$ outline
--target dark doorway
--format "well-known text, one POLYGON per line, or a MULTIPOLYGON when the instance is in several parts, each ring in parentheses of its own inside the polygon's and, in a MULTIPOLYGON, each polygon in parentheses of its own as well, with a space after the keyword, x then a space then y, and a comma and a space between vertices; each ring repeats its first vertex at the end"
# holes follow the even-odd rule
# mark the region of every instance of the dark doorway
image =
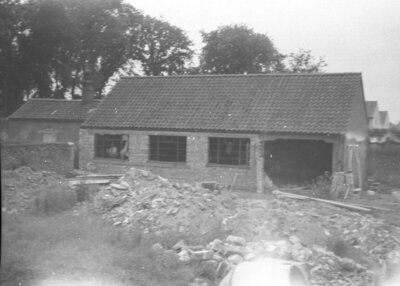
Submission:
POLYGON ((264 170, 274 183, 279 185, 286 184, 301 184, 311 181, 317 177, 322 175, 326 172, 332 172, 332 154, 333 144, 318 140, 305 140, 283 139, 277 139, 279 140, 265 142, 265 157, 264 170))

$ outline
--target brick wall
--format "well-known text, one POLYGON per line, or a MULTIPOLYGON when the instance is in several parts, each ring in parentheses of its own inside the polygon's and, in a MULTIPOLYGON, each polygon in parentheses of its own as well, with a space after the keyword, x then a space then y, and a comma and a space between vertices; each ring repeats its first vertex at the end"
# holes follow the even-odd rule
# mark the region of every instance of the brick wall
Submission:
POLYGON ((99 172, 117 173, 122 172, 128 168, 133 167, 150 170, 162 176, 175 181, 189 182, 214 180, 226 185, 230 185, 236 174, 235 189, 250 190, 256 190, 256 162, 254 156, 258 139, 257 135, 231 134, 205 133, 181 132, 132 131, 106 130, 98 130, 80 129, 80 164, 81 168, 85 168, 89 162, 93 163, 99 172), (249 166, 243 167, 216 165, 208 165, 208 137, 221 137, 250 138, 251 149, 249 166), (160 135, 187 136, 187 155, 185 163, 152 162, 148 161, 149 135, 160 135), (129 134, 129 161, 123 161, 115 159, 98 159, 94 158, 94 133, 101 134, 129 134))
POLYGON ((74 159, 75 145, 71 143, 43 143, 41 144, 2 144, 1 149, 1 162, 2 169, 15 169, 21 166, 28 166, 36 170, 41 170, 54 171, 60 174, 64 174, 69 171, 73 170, 74 164, 74 159))

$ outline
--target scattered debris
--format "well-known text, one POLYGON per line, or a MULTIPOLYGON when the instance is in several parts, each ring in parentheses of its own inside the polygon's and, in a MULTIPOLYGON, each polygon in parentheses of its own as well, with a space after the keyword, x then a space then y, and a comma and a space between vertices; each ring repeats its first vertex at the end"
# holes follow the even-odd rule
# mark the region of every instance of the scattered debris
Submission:
POLYGON ((369 271, 367 267, 347 257, 340 257, 322 247, 314 245, 310 248, 304 246, 298 237, 292 236, 286 240, 270 241, 262 240, 255 242, 248 242, 242 237, 230 236, 223 242, 217 239, 211 242, 201 250, 193 249, 185 243, 180 241, 172 248, 175 252, 177 256, 182 262, 187 263, 202 261, 201 275, 208 278, 212 277, 214 281, 220 281, 238 265, 245 261, 258 261, 259 259, 268 258, 279 259, 276 261, 286 261, 303 269, 309 268, 310 281, 312 285, 372 285, 375 279, 377 274, 372 271, 369 271), (210 267, 203 267, 205 265, 212 266, 210 267))
MULTIPOLYGON (((205 182, 205 184, 190 184, 174 183, 151 172, 132 168, 124 175, 111 178, 100 175, 74 177, 83 180, 111 180, 108 185, 77 185, 73 188, 88 188, 93 196, 93 208, 106 219, 121 227, 140 227, 146 232, 162 235, 173 232, 184 237, 193 234, 200 236, 211 234, 214 239, 206 240, 205 245, 190 245, 182 239, 169 250, 165 245, 157 244, 152 247, 155 251, 173 251, 183 263, 198 263, 205 280, 218 281, 236 265, 244 261, 252 261, 261 257, 268 257, 294 261, 306 266, 309 270, 311 285, 370 285, 400 266, 400 227, 375 216, 382 211, 395 215, 386 205, 365 206, 361 204, 336 202, 283 192, 274 190, 275 197, 268 196, 262 197, 228 191, 214 182, 205 182)), ((46 172, 35 172, 25 166, 13 171, 2 171, 3 212, 22 212, 29 209, 34 194, 45 188, 68 187, 68 181, 52 173, 46 172)), ((203 279, 199 279, 196 285, 206 285, 203 279)), ((391 195, 385 194, 396 207, 391 195)))
POLYGON ((294 194, 283 192, 277 190, 272 192, 274 193, 273 194, 278 197, 290 198, 294 199, 305 200, 312 200, 322 202, 349 209, 354 210, 367 212, 371 212, 371 209, 366 208, 364 207, 351 204, 347 204, 335 201, 329 200, 320 199, 311 197, 294 194))

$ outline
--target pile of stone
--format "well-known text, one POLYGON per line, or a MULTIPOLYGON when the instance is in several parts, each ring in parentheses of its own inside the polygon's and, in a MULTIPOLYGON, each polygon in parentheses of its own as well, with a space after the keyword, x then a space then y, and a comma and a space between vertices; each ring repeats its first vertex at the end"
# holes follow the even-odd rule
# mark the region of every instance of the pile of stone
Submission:
POLYGON ((200 261, 207 276, 217 280, 238 263, 242 261, 264 256, 296 261, 309 267, 311 285, 369 285, 377 277, 384 276, 385 269, 400 267, 400 229, 368 214, 361 213, 314 201, 279 198, 262 199, 248 195, 241 195, 223 190, 216 184, 178 184, 147 171, 135 169, 130 169, 121 179, 100 190, 94 200, 95 209, 116 225, 127 226, 139 226, 146 231, 162 235, 168 232, 181 233, 201 236, 206 233, 212 232, 213 222, 220 222, 221 233, 234 235, 224 241, 216 240, 205 246, 189 246, 181 241, 174 249, 181 260, 187 262, 200 261))
POLYGON ((15 170, 3 170, 1 178, 2 200, 2 211, 9 213, 19 213, 33 210, 35 206, 33 201, 39 194, 48 189, 55 190, 68 190, 67 184, 63 178, 55 173, 44 171, 35 171, 28 167, 23 166, 15 170))
POLYGON ((96 211, 102 213, 104 218, 112 221, 114 225, 129 226, 139 226, 147 232, 155 232, 159 234, 166 231, 181 232, 195 231, 206 232, 210 230, 208 225, 205 222, 210 219, 221 220, 234 212, 236 196, 218 188, 214 185, 206 184, 207 188, 199 184, 192 185, 186 184, 172 183, 166 179, 152 173, 148 171, 131 168, 121 179, 100 190, 94 198, 94 206, 96 211))

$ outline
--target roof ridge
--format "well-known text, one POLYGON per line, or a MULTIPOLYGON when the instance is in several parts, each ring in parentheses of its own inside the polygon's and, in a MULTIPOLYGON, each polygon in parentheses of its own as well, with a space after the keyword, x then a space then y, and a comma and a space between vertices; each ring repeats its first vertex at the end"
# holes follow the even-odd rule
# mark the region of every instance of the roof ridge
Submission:
POLYGON ((206 74, 186 75, 188 74, 182 75, 150 76, 122 76, 121 79, 138 79, 159 78, 187 78, 194 77, 192 78, 199 77, 262 77, 295 76, 332 76, 355 75, 362 75, 362 72, 344 72, 340 73, 273 73, 241 74, 206 74))

